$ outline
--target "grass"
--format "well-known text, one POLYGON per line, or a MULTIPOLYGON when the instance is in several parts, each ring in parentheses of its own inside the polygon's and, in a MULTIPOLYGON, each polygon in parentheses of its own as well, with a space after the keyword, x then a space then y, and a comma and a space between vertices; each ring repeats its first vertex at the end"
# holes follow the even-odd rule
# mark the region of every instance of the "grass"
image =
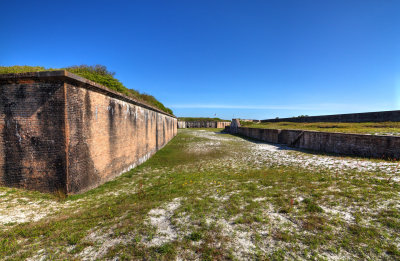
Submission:
MULTIPOLYGON (((171 142, 142 165, 99 187, 80 195, 75 195, 60 200, 50 195, 16 189, 0 188, 1 209, 6 209, 9 215, 21 208, 17 200, 25 201, 24 206, 39 205, 37 213, 48 212, 47 217, 34 221, 0 226, 0 259, 20 260, 30 257, 38 259, 43 256, 49 259, 81 259, 86 256, 94 259, 149 260, 174 260, 179 257, 184 260, 200 259, 205 260, 249 259, 270 260, 305 259, 328 259, 333 256, 342 259, 376 259, 396 260, 400 258, 398 233, 400 221, 399 204, 400 186, 383 171, 364 171, 328 169, 321 167, 281 164, 270 154, 254 152, 255 143, 227 134, 214 134, 220 130, 198 129, 183 129, 171 142), (152 225, 149 221, 151 217, 159 221, 154 223, 163 225, 152 225), (175 236, 165 240, 164 231, 175 236), (49 209, 53 204, 54 210, 49 209)), ((299 152, 287 152, 285 156, 295 159, 314 156, 299 152)), ((381 161, 373 164, 392 164, 381 161)))
POLYGON ((400 122, 378 122, 356 123, 331 123, 327 122, 309 123, 280 122, 274 123, 261 123, 245 122, 241 122, 241 126, 245 127, 256 128, 279 129, 305 130, 314 131, 332 132, 353 133, 365 134, 380 135, 400 135, 400 122))
POLYGON ((166 107, 153 96, 148 94, 142 93, 138 91, 133 89, 129 89, 122 84, 119 80, 114 77, 115 73, 108 71, 106 67, 102 65, 89 66, 85 65, 78 66, 72 66, 58 69, 41 67, 42 66, 0 66, 0 74, 14 73, 35 72, 45 71, 60 70, 66 70, 70 72, 102 85, 110 89, 121 93, 139 100, 147 104, 155 107, 163 111, 173 115, 172 110, 166 107))

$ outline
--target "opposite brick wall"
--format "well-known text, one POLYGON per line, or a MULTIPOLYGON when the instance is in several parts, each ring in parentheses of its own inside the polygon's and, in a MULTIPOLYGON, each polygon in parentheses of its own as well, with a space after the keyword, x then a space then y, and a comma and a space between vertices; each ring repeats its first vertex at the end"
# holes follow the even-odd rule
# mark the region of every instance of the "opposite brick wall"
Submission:
POLYGON ((230 127, 226 127, 225 131, 241 135, 247 137, 273 143, 284 144, 291 147, 303 149, 313 150, 318 152, 333 153, 358 156, 373 158, 379 158, 396 159, 400 158, 400 137, 394 136, 383 136, 356 134, 310 131, 292 130, 266 129, 255 128, 239 127, 233 132, 230 127))
POLYGON ((363 122, 395 122, 400 121, 400 109, 395 111, 388 111, 374 112, 358 113, 342 114, 330 115, 314 116, 310 116, 287 118, 281 118, 261 120, 261 122, 300 122, 304 123, 323 122, 349 122, 347 123, 356 122, 356 123, 363 122))
POLYGON ((64 71, 33 73, 10 75, 0 75, 0 185, 19 187, 47 192, 51 192, 60 189, 69 194, 79 193, 95 187, 132 168, 146 160, 177 134, 177 118, 138 102, 85 79, 64 71))

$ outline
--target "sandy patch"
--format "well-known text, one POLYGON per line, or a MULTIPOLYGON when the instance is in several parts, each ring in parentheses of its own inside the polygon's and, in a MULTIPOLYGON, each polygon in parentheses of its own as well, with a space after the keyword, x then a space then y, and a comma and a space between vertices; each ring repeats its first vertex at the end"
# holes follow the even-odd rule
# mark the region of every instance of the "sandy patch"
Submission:
POLYGON ((159 246, 177 239, 178 233, 175 227, 171 223, 171 218, 175 211, 180 205, 181 198, 176 198, 171 202, 167 204, 164 208, 158 208, 150 210, 148 214, 149 218, 148 223, 156 228, 156 235, 146 244, 149 246, 159 246))

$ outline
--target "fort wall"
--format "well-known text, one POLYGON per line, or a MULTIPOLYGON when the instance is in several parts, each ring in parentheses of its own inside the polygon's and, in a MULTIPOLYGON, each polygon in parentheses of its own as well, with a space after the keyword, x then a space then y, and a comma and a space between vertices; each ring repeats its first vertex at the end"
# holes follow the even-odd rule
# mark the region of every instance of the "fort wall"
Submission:
POLYGON ((47 192, 61 190, 68 194, 80 193, 95 187, 142 163, 171 140, 177 133, 177 119, 173 116, 83 78, 64 71, 0 75, 0 185, 25 188, 47 192))
MULTIPOLYGON (((312 131, 290 130, 269 129, 238 127, 236 133, 242 136, 251 138, 271 143, 283 144, 291 147, 316 151, 316 152, 333 153, 373 158, 400 159, 400 137, 396 136, 384 136, 359 134, 337 133, 312 131)), ((230 127, 226 127, 225 131, 230 132, 230 127)))
POLYGON ((261 120, 261 122, 321 122, 383 122, 396 121, 400 121, 400 110, 396 110, 394 111, 368 112, 364 113, 339 114, 333 115, 311 116, 298 117, 286 118, 279 118, 273 119, 261 120))
POLYGON ((225 127, 230 125, 230 122, 225 122, 207 121, 178 121, 178 128, 225 128, 225 127))

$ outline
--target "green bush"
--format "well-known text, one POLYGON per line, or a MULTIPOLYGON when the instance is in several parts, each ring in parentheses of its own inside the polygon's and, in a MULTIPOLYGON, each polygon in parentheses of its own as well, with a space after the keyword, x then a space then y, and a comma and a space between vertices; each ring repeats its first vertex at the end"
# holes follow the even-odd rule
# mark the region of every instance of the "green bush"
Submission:
POLYGON ((100 65, 89 66, 87 65, 80 65, 78 66, 73 66, 57 69, 41 67, 42 66, 0 66, 0 74, 13 73, 36 72, 42 71, 65 70, 72 73, 80 76, 97 83, 105 86, 112 90, 116 91, 128 96, 136 99, 149 105, 157 108, 163 111, 173 115, 173 111, 166 107, 153 96, 148 94, 143 94, 136 90, 129 89, 122 84, 119 80, 114 77, 115 73, 107 70, 106 66, 100 65))

